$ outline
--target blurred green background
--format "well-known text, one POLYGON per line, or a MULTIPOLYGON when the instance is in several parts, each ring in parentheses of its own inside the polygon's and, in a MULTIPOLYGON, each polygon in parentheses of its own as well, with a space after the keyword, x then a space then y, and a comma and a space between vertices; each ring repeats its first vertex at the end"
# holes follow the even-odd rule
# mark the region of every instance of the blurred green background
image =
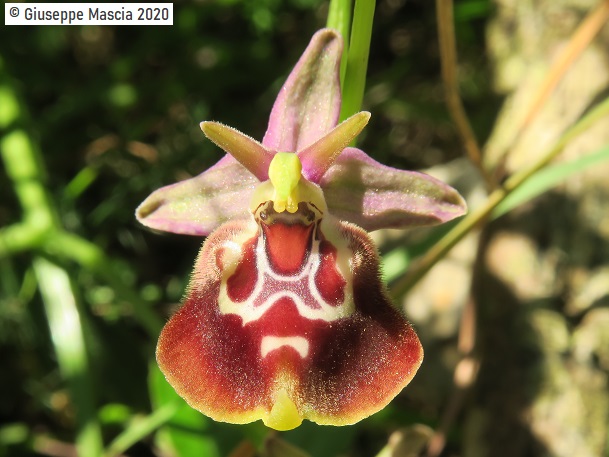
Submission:
MULTIPOLYGON (((241 426, 215 423, 182 404, 161 377, 154 363, 155 333, 181 300, 201 238, 152 233, 136 223, 133 210, 154 189, 202 172, 221 157, 221 151, 203 137, 198 122, 214 119, 261 139, 275 95, 315 31, 325 25, 329 2, 317 0, 221 0, 175 3, 173 27, 2 27, 0 34, 0 122, 2 141, 17 131, 25 134, 35 161, 25 160, 21 182, 9 179, 6 162, 0 167, 0 456, 60 455, 96 455, 102 444, 110 454, 137 456, 241 456, 254 455, 250 446, 264 449, 265 456, 300 455, 293 445, 313 456, 375 456, 381 452, 393 431, 421 423, 436 429, 442 420, 455 363, 456 326, 448 334, 431 330, 423 337, 449 352, 430 352, 427 374, 416 380, 388 408, 354 426, 338 428, 321 427, 308 423, 288 433, 271 434, 260 424, 241 426), (45 225, 48 212, 54 236, 28 234, 38 223, 45 225), (24 229, 12 225, 24 220, 24 199, 30 203, 30 216, 24 229), (27 187, 41 178, 46 196, 27 187)), ((444 164, 463 155, 463 148, 447 112, 443 98, 434 3, 426 0, 379 0, 376 9, 364 107, 374 115, 358 146, 386 165, 417 170, 444 164)), ((492 87, 492 63, 488 57, 485 31, 495 11, 491 0, 461 0, 454 5, 463 100, 480 141, 489 137, 503 98, 492 87)), ((406 263, 400 261, 404 239, 380 238, 382 253, 394 254, 384 272, 389 278, 399 277, 406 263)), ((500 455, 465 452, 462 424, 458 420, 450 430, 445 455, 500 455)), ((526 455, 544 455, 535 444, 526 455)), ((604 424, 606 411, 595 421, 604 424)))

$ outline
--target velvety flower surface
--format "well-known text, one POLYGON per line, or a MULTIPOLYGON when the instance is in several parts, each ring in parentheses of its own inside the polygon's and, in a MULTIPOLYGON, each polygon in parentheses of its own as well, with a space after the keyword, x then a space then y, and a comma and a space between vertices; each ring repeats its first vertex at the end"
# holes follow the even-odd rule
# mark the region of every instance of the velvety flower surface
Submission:
POLYGON ((414 376, 424 356, 418 337, 407 321, 393 307, 379 278, 379 259, 374 245, 365 231, 386 227, 408 227, 444 222, 465 213, 465 202, 454 189, 424 174, 398 170, 379 164, 360 150, 347 146, 367 124, 370 114, 362 111, 338 125, 340 105, 339 68, 342 44, 339 34, 328 29, 317 32, 280 92, 272 110, 267 131, 261 143, 229 127, 211 121, 200 124, 205 135, 228 153, 223 159, 199 176, 155 191, 137 210, 137 218, 150 228, 185 234, 208 235, 199 254, 183 305, 163 328, 157 348, 157 362, 171 385, 193 407, 216 420, 243 424, 260 419, 268 426, 282 431, 298 426, 305 418, 320 424, 344 425, 354 423, 383 408, 414 376))

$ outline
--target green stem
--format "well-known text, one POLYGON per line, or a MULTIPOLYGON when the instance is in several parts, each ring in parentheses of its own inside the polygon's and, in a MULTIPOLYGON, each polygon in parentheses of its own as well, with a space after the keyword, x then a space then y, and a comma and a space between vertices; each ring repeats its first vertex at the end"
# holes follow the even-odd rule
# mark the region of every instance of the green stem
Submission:
POLYGON ((331 0, 328 13, 328 17, 326 27, 337 30, 341 35, 344 43, 341 61, 340 77, 341 87, 343 87, 347 66, 347 59, 349 47, 349 37, 351 21, 352 0, 331 0))
POLYGON ((30 223, 19 222, 4 228, 0 229, 0 258, 13 254, 28 250, 34 249, 40 246, 48 232, 46 228, 30 223))
POLYGON ((366 76, 375 5, 375 0, 356 0, 355 5, 347 61, 347 65, 342 92, 342 102, 340 118, 341 121, 360 111, 362 104, 366 80, 366 76))
POLYGON ((8 176, 12 179, 15 192, 24 212, 24 220, 30 221, 42 231, 56 224, 58 219, 51 207, 44 184, 44 175, 38 161, 38 151, 25 131, 21 129, 16 129, 5 135, 0 141, 0 153, 4 162, 8 176))
POLYGON ((7 76, 3 75, 0 81, 0 127, 9 131, 0 140, 0 156, 4 164, 8 177, 12 180, 15 193, 23 211, 23 222, 0 229, 0 256, 31 249, 39 245, 48 231, 57 223, 57 218, 51 208, 44 185, 44 174, 40 165, 40 158, 35 146, 25 131, 15 127, 23 113, 19 101, 7 76))
POLYGON ((512 192, 545 166, 561 152, 566 145, 589 128, 596 122, 609 114, 609 97, 593 109, 571 128, 564 133, 554 146, 542 155, 540 159, 529 167, 517 172, 507 179, 503 187, 497 189, 491 193, 483 205, 468 214, 447 234, 418 260, 414 264, 404 277, 393 286, 392 291, 393 296, 402 296, 407 292, 441 259, 468 233, 476 226, 489 217, 494 209, 512 192))
POLYGON ((178 409, 178 402, 168 403, 159 408, 151 414, 145 417, 137 418, 133 419, 128 427, 119 435, 115 438, 108 448, 106 455, 108 457, 118 455, 123 453, 136 443, 152 433, 174 417, 178 409))

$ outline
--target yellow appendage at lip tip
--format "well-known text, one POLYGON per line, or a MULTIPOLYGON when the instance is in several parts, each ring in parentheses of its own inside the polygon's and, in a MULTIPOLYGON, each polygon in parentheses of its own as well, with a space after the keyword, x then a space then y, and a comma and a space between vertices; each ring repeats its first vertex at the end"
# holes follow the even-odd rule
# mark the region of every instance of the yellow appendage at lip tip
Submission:
POLYGON ((277 392, 275 402, 270 412, 268 417, 264 418, 263 421, 267 427, 280 431, 284 431, 293 429, 299 426, 303 420, 294 403, 290 398, 285 389, 282 389, 277 392))
POLYGON ((276 212, 282 212, 286 210, 291 213, 295 213, 298 209, 299 198, 298 185, 301 177, 302 165, 296 153, 282 152, 276 153, 271 162, 268 170, 269 178, 274 188, 273 201, 273 207, 276 212))

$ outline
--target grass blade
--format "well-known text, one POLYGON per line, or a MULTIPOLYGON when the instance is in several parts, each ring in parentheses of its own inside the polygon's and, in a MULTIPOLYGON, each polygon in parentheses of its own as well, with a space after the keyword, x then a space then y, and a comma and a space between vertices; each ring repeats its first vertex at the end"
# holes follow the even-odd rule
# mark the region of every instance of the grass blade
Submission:
POLYGON ((568 162, 552 165, 538 172, 516 189, 503 200, 492 213, 492 217, 496 218, 527 202, 558 185, 573 176, 593 166, 609 160, 609 145, 595 152, 580 158, 568 162))
POLYGON ((37 256, 33 263, 49 325, 52 340, 62 377, 67 380, 72 402, 75 408, 78 427, 76 442, 79 455, 83 457, 92 457, 101 456, 103 452, 101 432, 97 419, 93 388, 89 378, 88 369, 88 362, 81 318, 76 300, 72 290, 69 277, 65 270, 43 258, 37 256))
POLYGON ((137 417, 133 418, 128 427, 119 435, 115 438, 108 448, 106 456, 115 456, 123 453, 136 443, 152 433, 172 418, 178 409, 178 403, 167 403, 149 415, 144 417, 137 417))

